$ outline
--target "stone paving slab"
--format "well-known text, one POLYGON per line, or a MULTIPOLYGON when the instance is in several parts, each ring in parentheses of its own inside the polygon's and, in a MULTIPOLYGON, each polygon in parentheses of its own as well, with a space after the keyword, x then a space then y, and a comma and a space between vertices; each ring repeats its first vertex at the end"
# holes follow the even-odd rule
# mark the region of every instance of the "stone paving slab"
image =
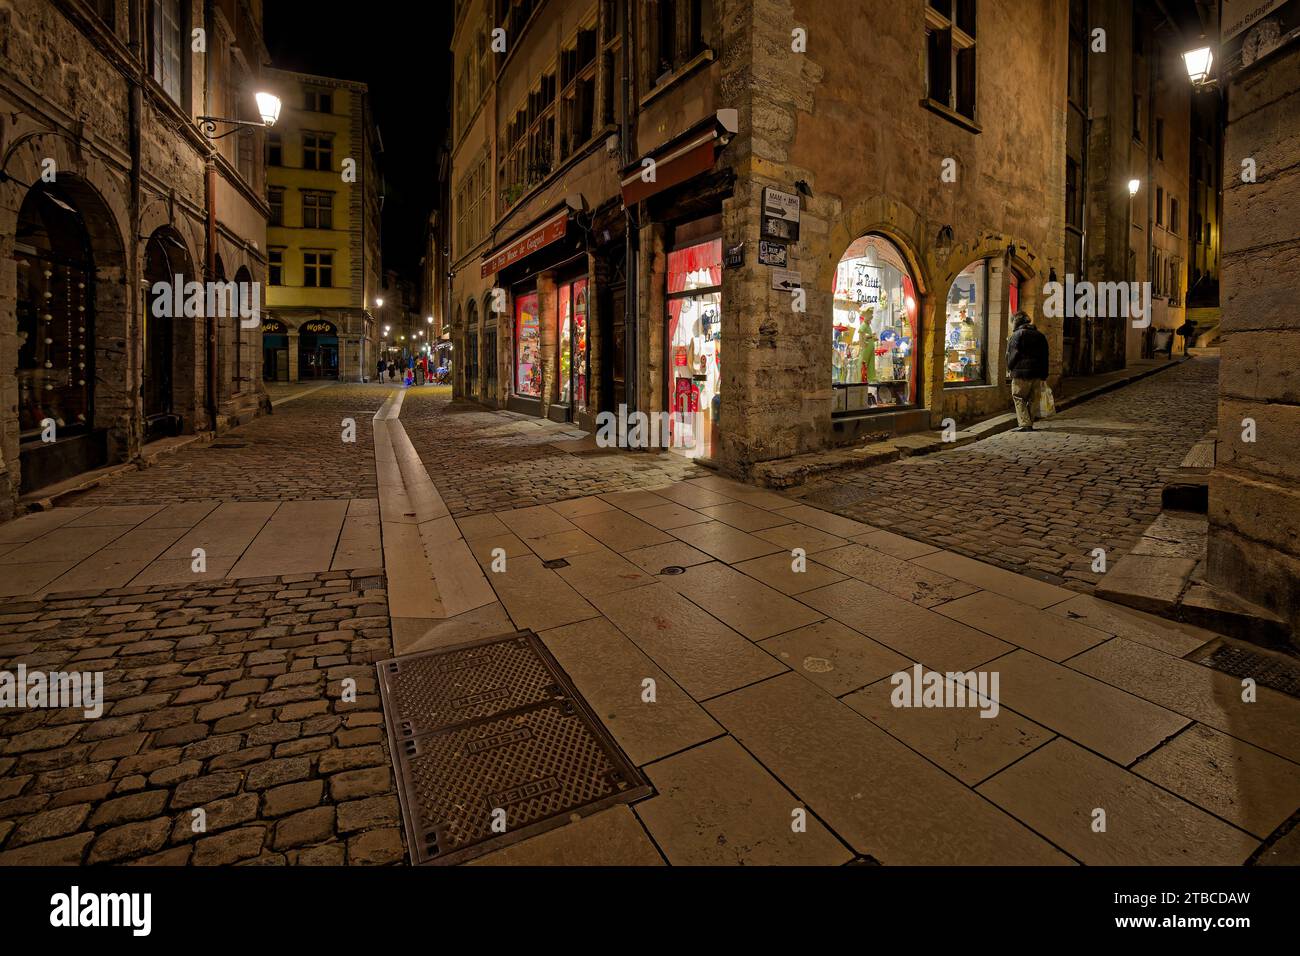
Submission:
POLYGON ((844 865, 854 855, 802 806, 798 800, 730 737, 719 738, 644 768, 658 794, 635 805, 635 811, 672 865, 844 865), (804 811, 803 830, 794 830, 795 811, 804 811))
POLYGON ((912 666, 912 661, 837 621, 825 620, 764 640, 760 645, 792 669, 833 695, 842 696, 912 666))
POLYGON ((740 571, 717 561, 689 567, 680 575, 662 576, 658 579, 666 586, 681 594, 725 624, 751 639, 757 641, 821 620, 825 616, 740 571))
POLYGON ((598 618, 542 632, 539 635, 629 758, 639 767, 723 734, 719 725, 643 652, 607 620, 598 618), (653 688, 647 688, 645 681, 653 681, 653 688))
POLYGON ((1126 767, 1191 723, 1186 717, 1067 667, 1044 659, 1024 650, 1018 650, 988 665, 1000 673, 1000 701, 1036 722, 1126 767))
POLYGON ((671 530, 671 535, 718 560, 727 563, 733 563, 783 550, 778 546, 717 521, 709 522, 688 525, 671 530))
POLYGON ((797 595, 802 592, 826 586, 845 579, 846 575, 814 562, 805 562, 798 571, 794 560, 788 553, 778 553, 738 563, 732 566, 737 570, 769 587, 788 595, 797 595))
POLYGON ((905 656, 940 671, 964 671, 978 666, 1011 650, 1014 646, 930 610, 920 607, 856 579, 849 579, 799 595, 801 601, 905 656))
POLYGON ((625 634, 651 659, 697 700, 703 700, 783 672, 786 668, 743 636, 661 583, 612 594, 593 596, 592 602, 600 612, 625 634))
POLYGON ((1055 737, 1053 732, 1004 707, 1000 707, 993 717, 984 717, 979 708, 897 708, 890 702, 895 687, 890 681, 880 681, 844 698, 844 703, 969 786, 975 786, 1055 737))
POLYGON ((978 791, 1056 843, 1080 861, 1089 865, 1170 866, 1203 865, 1238 865, 1244 862, 1258 843, 1248 835, 1200 809, 1072 743, 1057 738, 980 786, 978 791), (1102 833, 1094 829, 1097 809, 1105 812, 1105 828, 1102 833))
POLYGON ((817 553, 816 562, 856 578, 921 607, 932 607, 972 594, 978 590, 974 586, 860 544, 853 543, 834 549, 817 553))
POLYGON ((936 608, 939 613, 1054 661, 1063 661, 1109 639, 1112 635, 1066 617, 1054 616, 1030 606, 989 591, 981 591, 949 602, 936 608))
POLYGON ((1200 724, 1195 724, 1133 766, 1134 772, 1261 839, 1266 838, 1286 820, 1300 803, 1300 766, 1200 724))
POLYGON ((1052 865, 1072 862, 1050 844, 858 714, 796 674, 787 674, 734 692, 707 703, 706 708, 749 751, 859 854, 867 854, 885 864, 918 865, 1052 865))
POLYGON ((1035 608, 1044 608, 1072 598, 1074 594, 1068 590, 1018 574, 1013 573, 961 555, 941 551, 913 559, 913 563, 921 567, 942 573, 980 588, 999 594, 1035 608))
POLYGON ((1219 638, 1217 634, 1187 625, 1171 622, 1090 596, 1082 594, 1048 608, 1048 612, 1117 636, 1146 645, 1176 657, 1183 657, 1212 640, 1219 638))
POLYGON ((1300 762, 1300 701, 1262 686, 1256 689, 1257 699, 1250 703, 1243 701, 1243 687, 1240 679, 1192 662, 1174 658, 1141 644, 1117 638, 1071 660, 1071 668, 1180 714, 1293 761, 1300 762))

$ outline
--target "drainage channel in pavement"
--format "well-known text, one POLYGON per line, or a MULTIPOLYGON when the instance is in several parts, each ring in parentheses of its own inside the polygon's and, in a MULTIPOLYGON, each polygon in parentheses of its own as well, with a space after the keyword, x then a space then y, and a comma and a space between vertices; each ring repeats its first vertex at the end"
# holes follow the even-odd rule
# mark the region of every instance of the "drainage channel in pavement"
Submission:
POLYGON ((1274 652, 1257 651, 1226 642, 1213 642, 1207 652, 1192 658, 1211 668, 1233 676, 1253 678, 1256 683, 1292 697, 1300 698, 1300 660, 1274 652))
POLYGON ((567 823, 574 813, 582 815, 651 795, 652 788, 608 734, 537 636, 528 630, 383 661, 376 666, 412 863, 457 864, 567 823))

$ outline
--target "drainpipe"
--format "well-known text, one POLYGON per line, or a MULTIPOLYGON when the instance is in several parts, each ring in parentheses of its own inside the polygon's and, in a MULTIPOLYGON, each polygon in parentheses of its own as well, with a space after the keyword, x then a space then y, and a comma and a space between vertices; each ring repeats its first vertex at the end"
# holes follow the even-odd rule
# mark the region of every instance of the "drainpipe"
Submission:
MULTIPOLYGON (((216 143, 210 143, 205 163, 206 249, 206 272, 208 281, 215 281, 217 256, 216 167, 216 143)), ((207 367, 206 402, 211 431, 216 432, 218 411, 217 388, 217 333, 215 317, 207 314, 205 322, 206 362, 207 367)), ((213 113, 211 100, 213 81, 213 59, 210 51, 204 53, 204 113, 209 116, 213 113)), ((207 38, 214 37, 213 0, 204 0, 204 25, 207 38)))
MULTIPOLYGON (((625 208, 625 275, 624 362, 625 400, 629 413, 638 410, 637 384, 639 332, 638 313, 639 259, 640 253, 639 230, 631 209, 625 208)), ((631 114, 632 104, 630 64, 632 57, 632 20, 635 8, 634 0, 629 0, 623 7, 622 42, 622 128, 620 134, 623 156, 623 168, 634 161, 634 132, 631 114)))
MULTIPOLYGON (((135 247, 141 228, 141 148, 142 92, 144 61, 143 33, 140 22, 143 10, 138 0, 132 0, 129 9, 129 40, 131 49, 136 58, 137 68, 129 93, 129 147, 131 168, 129 221, 131 238, 127 264, 127 277, 130 288, 147 301, 147 295, 141 290, 139 260, 135 253, 135 247)), ((133 417, 140 427, 140 440, 142 445, 147 437, 143 423, 143 386, 144 350, 148 344, 141 341, 140 360, 137 366, 139 383, 134 400, 137 412, 133 417)), ((135 311, 137 316, 145 315, 142 308, 135 311)))

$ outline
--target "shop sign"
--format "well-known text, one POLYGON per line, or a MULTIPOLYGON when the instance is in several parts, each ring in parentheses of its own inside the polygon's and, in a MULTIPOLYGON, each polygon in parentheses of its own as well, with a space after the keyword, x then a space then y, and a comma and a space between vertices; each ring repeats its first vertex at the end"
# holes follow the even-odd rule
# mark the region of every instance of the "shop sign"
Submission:
POLYGON ((743 241, 735 245, 726 248, 724 258, 724 268, 730 269, 743 267, 744 261, 744 247, 745 243, 743 241))
POLYGON ((801 288, 801 276, 800 272, 781 269, 774 269, 772 273, 772 281, 771 288, 778 291, 789 291, 801 288))
POLYGON ((788 264, 788 246, 784 243, 762 240, 759 244, 759 262, 764 265, 785 268, 788 264))
POLYGON ((481 266, 481 277, 485 278, 552 243, 562 240, 566 236, 569 211, 565 209, 514 241, 504 246, 484 260, 481 266))
POLYGON ((1300 0, 1224 0, 1221 7, 1222 39, 1216 55, 1219 59, 1217 65, 1221 76, 1234 74, 1262 59, 1279 47, 1300 38, 1300 0))
POLYGON ((331 322, 320 320, 305 322, 301 327, 301 331, 309 333, 331 335, 336 334, 336 328, 331 322))
POLYGON ((800 201, 797 194, 784 192, 770 187, 764 187, 762 197, 761 233, 774 239, 790 241, 799 241, 800 201))

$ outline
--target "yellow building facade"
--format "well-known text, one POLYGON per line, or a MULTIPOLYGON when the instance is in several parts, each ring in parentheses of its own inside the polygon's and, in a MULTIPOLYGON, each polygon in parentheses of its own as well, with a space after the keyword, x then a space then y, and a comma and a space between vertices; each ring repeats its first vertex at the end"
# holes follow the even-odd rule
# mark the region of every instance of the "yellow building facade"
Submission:
POLYGON ((324 379, 360 381, 373 377, 377 351, 377 300, 381 293, 380 214, 383 188, 378 159, 381 149, 365 83, 272 69, 267 79, 283 102, 281 118, 267 144, 267 200, 271 210, 267 233, 268 278, 263 335, 262 378, 268 382, 285 382, 324 379))

